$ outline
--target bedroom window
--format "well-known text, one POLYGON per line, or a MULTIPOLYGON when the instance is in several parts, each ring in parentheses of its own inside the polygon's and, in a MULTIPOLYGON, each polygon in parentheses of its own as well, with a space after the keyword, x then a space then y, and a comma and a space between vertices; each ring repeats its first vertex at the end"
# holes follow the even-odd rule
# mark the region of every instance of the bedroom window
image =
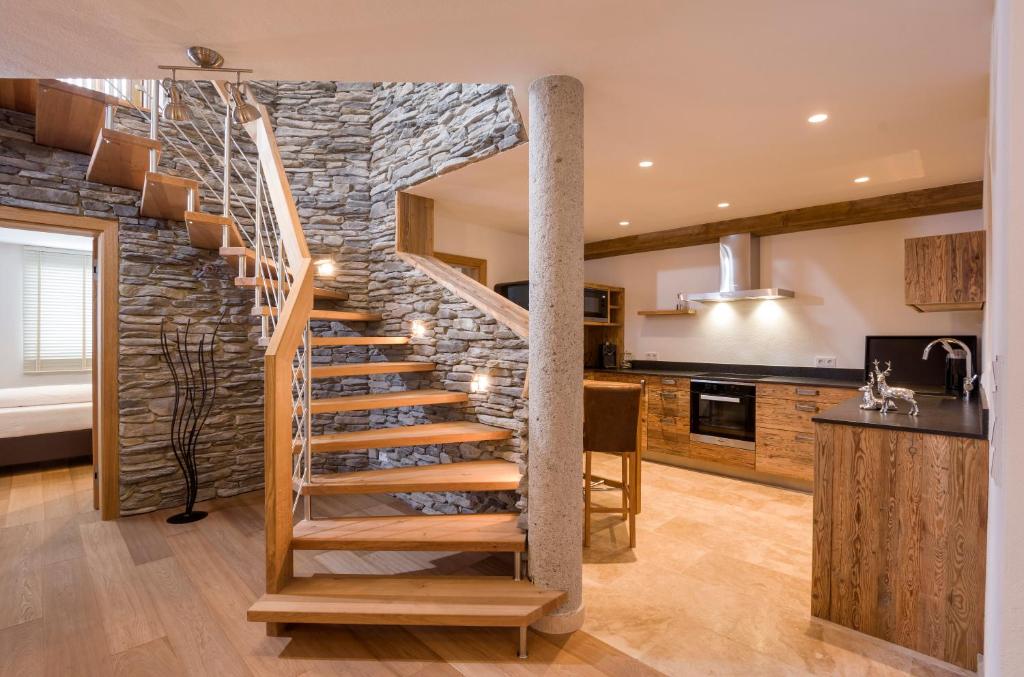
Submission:
POLYGON ((92 256, 90 252, 27 246, 23 248, 23 344, 24 372, 29 373, 68 371, 90 371, 92 358, 92 256))

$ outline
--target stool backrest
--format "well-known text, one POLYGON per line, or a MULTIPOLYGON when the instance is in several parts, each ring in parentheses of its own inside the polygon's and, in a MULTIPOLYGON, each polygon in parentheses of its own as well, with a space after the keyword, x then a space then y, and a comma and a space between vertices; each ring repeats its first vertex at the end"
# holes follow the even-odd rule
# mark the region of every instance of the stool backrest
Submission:
POLYGON ((630 453, 638 450, 644 385, 638 384, 584 381, 584 450, 617 453, 630 453))

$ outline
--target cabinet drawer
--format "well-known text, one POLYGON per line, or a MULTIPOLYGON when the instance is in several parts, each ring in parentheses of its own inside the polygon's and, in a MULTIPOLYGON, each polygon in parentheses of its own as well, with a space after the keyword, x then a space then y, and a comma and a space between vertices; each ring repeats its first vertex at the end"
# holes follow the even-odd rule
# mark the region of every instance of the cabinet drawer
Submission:
POLYGON ((756 455, 756 471, 793 478, 809 482, 813 481, 814 471, 814 433, 797 432, 767 428, 763 429, 759 428, 757 432, 756 455))
POLYGON ((655 416, 653 411, 648 414, 647 425, 647 447, 653 451, 659 451, 667 453, 682 453, 689 442, 689 419, 670 416, 655 416))
POLYGON ((858 395, 858 391, 854 389, 785 384, 766 384, 762 383, 757 385, 757 394, 759 402, 762 397, 778 399, 806 401, 810 401, 820 404, 833 405, 858 395))
POLYGON ((689 429, 690 401, 688 388, 684 390, 662 387, 648 387, 648 407, 651 416, 672 417, 683 419, 689 429))
POLYGON ((593 372, 585 372, 585 378, 600 381, 612 381, 630 383, 639 383, 645 376, 638 374, 627 374, 608 372, 595 371, 593 372))
POLYGON ((695 459, 713 462, 751 470, 755 470, 755 452, 741 449, 708 444, 691 440, 683 455, 695 459))
POLYGON ((758 435, 763 428, 769 428, 796 432, 813 433, 813 425, 811 418, 825 408, 832 405, 819 403, 812 400, 795 400, 758 397, 756 404, 756 428, 758 435))

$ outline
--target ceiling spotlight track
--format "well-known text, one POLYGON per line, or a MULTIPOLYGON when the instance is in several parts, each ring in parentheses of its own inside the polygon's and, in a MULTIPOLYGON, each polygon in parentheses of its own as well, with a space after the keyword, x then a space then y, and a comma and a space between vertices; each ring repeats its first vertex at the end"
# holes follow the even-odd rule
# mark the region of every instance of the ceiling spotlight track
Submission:
POLYGON ((201 46, 191 46, 186 51, 186 56, 193 66, 181 66, 159 65, 158 69, 171 71, 172 77, 168 93, 168 100, 163 109, 163 116, 167 119, 178 122, 188 121, 191 117, 191 112, 187 104, 182 101, 176 78, 177 71, 197 71, 235 74, 235 83, 229 83, 228 87, 231 98, 232 121, 238 124, 243 124, 260 118, 260 111, 247 101, 247 85, 241 81, 241 74, 253 73, 252 69, 223 67, 224 59, 220 53, 210 48, 201 46))

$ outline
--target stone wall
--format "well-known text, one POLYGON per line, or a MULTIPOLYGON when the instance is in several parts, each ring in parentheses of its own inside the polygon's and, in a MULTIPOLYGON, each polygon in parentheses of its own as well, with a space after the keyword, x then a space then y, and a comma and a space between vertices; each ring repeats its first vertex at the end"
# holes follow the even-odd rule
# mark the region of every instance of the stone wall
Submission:
POLYGON ((207 327, 224 312, 218 363, 221 368, 217 402, 197 451, 201 477, 200 497, 227 496, 262 486, 262 351, 256 348, 253 323, 249 315, 250 295, 232 284, 233 273, 217 254, 190 248, 183 224, 138 217, 139 192, 85 181, 89 156, 40 146, 34 143, 34 117, 0 108, 0 205, 117 219, 120 251, 119 368, 121 488, 122 513, 129 514, 183 503, 181 475, 167 443, 171 394, 167 372, 159 357, 159 327, 164 320, 183 328, 188 320, 207 327))
MULTIPOLYGON (((317 334, 408 334, 412 319, 424 320, 429 332, 405 347, 317 349, 315 363, 408 359, 435 362, 437 370, 423 375, 385 375, 316 382, 314 397, 430 387, 469 392, 473 373, 488 373, 492 383, 488 393, 472 393, 468 405, 348 413, 315 417, 316 433, 452 420, 476 420, 516 431, 508 442, 375 450, 317 456, 317 470, 338 470, 490 457, 524 461, 526 402, 521 395, 527 360, 525 341, 398 259, 394 252, 394 191, 513 147, 526 137, 508 88, 494 85, 381 84, 325 82, 261 82, 253 88, 272 114, 283 161, 312 255, 335 260, 338 273, 315 284, 349 292, 345 308, 382 311, 386 321, 378 325, 318 323, 317 334)), ((222 367, 218 400, 199 448, 200 498, 229 495, 262 487, 262 350, 257 347, 258 328, 250 316, 251 292, 233 286, 233 270, 215 253, 190 248, 184 224, 138 217, 139 192, 84 181, 88 157, 33 144, 33 117, 0 109, 0 204, 119 219, 120 297, 121 500, 125 515, 182 503, 181 478, 167 442, 171 390, 159 354, 159 326, 165 320, 183 328, 188 320, 208 325, 224 312, 218 364, 222 367)), ((514 494, 432 494, 403 497, 426 512, 508 509, 518 500, 514 494)), ((160 170, 191 177, 189 166, 168 148, 160 170)), ((127 132, 147 133, 141 118, 120 114, 116 124, 127 132)), ((204 191, 204 210, 219 211, 219 195, 204 191)), ((179 149, 189 150, 185 139, 177 135, 179 149)))

